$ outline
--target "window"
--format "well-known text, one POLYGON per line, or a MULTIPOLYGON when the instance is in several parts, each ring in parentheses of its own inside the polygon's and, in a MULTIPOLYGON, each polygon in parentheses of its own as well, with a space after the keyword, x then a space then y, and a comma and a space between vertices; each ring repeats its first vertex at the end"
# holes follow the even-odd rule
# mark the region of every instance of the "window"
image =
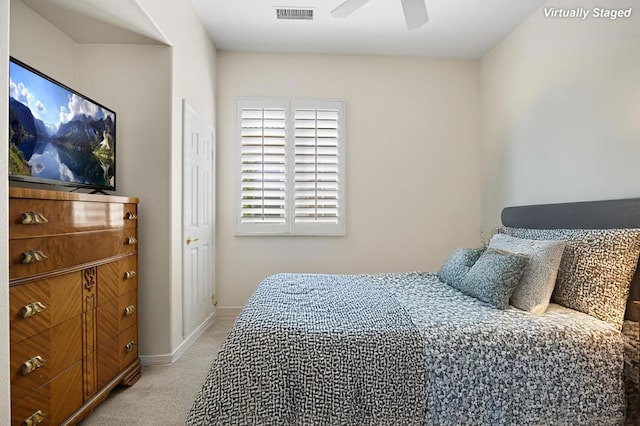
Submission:
POLYGON ((337 100, 312 100, 257 98, 239 98, 237 102, 237 145, 238 149, 237 216, 237 235, 345 235, 345 184, 344 102, 337 100))

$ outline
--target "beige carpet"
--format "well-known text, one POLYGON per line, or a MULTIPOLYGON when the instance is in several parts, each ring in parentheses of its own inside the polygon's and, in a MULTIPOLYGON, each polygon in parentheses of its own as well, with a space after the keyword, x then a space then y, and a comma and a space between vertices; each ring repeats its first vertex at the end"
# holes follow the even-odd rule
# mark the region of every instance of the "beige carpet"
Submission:
POLYGON ((219 310, 213 325, 189 348, 181 358, 172 365, 143 367, 141 379, 132 387, 117 387, 103 403, 98 406, 92 414, 80 423, 83 426, 94 426, 134 424, 139 426, 150 425, 183 425, 188 412, 215 357, 222 342, 235 321, 238 310, 223 312, 219 310))

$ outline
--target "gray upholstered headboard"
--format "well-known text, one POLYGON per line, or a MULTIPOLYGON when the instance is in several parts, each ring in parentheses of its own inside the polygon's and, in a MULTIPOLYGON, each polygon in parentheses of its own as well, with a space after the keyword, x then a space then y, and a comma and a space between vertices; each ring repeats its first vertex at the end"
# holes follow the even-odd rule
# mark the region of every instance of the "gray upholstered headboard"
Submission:
MULTIPOLYGON (((507 207, 502 212, 501 218, 503 226, 540 229, 596 229, 619 228, 640 228, 640 198, 629 199, 598 201, 507 207)), ((633 321, 640 321, 640 263, 634 277, 628 302, 625 317, 633 321)))

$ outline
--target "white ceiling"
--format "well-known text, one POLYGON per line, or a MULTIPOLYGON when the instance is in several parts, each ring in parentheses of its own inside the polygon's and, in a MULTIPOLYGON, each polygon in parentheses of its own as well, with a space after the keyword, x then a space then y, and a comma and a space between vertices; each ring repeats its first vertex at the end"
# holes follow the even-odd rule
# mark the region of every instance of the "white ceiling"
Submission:
POLYGON ((543 4, 546 0, 426 0, 429 22, 419 29, 408 31, 405 24, 401 0, 371 0, 348 17, 340 19, 331 16, 330 11, 341 4, 344 0, 191 0, 197 12, 218 49, 226 50, 279 52, 364 54, 478 58, 486 53, 543 4), (314 7, 315 20, 309 21, 276 20, 276 7, 314 7))

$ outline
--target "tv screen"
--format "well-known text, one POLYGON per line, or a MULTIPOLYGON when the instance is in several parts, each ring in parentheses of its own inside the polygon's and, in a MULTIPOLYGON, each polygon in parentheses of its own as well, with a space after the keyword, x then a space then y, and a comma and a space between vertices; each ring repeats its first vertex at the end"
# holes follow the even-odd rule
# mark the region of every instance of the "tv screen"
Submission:
POLYGON ((43 183, 67 186, 91 188, 98 190, 115 190, 115 166, 116 116, 115 112, 56 81, 14 58, 10 58, 9 75, 9 179, 37 183, 43 183))

